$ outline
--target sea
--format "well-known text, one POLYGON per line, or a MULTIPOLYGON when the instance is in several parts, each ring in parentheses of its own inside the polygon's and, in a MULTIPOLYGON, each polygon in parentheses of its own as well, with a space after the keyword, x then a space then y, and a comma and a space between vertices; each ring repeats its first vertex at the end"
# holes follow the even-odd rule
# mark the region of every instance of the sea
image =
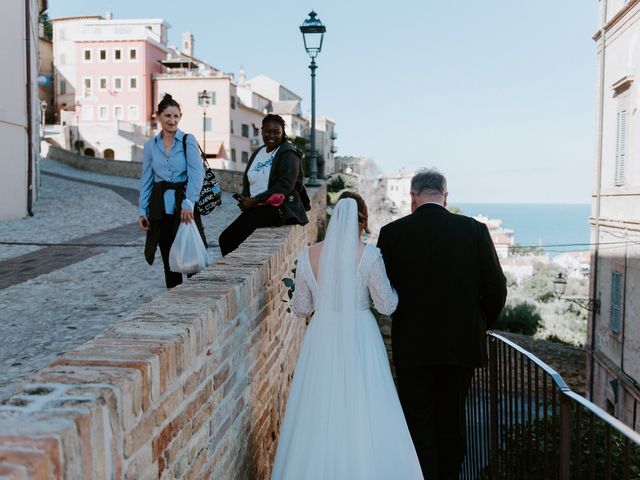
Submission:
POLYGON ((514 230, 514 242, 523 246, 538 246, 542 248, 552 257, 567 251, 589 251, 590 234, 588 221, 591 208, 591 204, 519 204, 497 203, 460 203, 448 205, 460 208, 463 214, 469 216, 483 215, 492 218, 502 219, 502 228, 514 230))

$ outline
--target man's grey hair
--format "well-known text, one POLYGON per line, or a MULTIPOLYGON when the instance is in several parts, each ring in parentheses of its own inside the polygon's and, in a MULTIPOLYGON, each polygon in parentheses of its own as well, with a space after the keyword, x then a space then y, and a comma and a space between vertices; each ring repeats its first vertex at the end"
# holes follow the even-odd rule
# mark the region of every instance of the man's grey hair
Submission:
POLYGON ((445 176, 435 169, 421 169, 413 177, 411 181, 411 192, 416 195, 445 195, 447 192, 447 185, 445 176))

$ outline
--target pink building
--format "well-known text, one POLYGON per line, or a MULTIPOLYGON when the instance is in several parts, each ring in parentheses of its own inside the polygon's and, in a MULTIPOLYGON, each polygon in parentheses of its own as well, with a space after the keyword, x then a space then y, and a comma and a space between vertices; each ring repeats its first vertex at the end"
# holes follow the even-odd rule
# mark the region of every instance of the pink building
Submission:
POLYGON ((153 96, 152 75, 163 70, 161 63, 169 51, 167 44, 167 32, 169 25, 162 19, 114 19, 110 14, 105 17, 75 17, 54 20, 54 57, 58 102, 64 97, 65 111, 60 111, 60 122, 64 128, 59 143, 88 155, 126 160, 141 160, 142 147, 151 132, 153 106, 156 100, 153 96))
POLYGON ((104 41, 76 41, 76 85, 79 85, 77 107, 79 125, 96 123, 101 124, 123 121, 142 127, 147 131, 150 127, 151 118, 154 103, 152 83, 152 74, 162 72, 160 61, 166 57, 166 48, 148 40, 104 41))

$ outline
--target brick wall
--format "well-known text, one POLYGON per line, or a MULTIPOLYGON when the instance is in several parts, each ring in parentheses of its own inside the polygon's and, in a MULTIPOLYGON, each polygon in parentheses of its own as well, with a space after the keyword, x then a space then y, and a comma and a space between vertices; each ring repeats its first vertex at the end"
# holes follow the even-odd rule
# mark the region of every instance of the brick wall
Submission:
POLYGON ((91 341, 64 355, 30 378, 13 397, 0 406, 0 478, 27 479, 262 479, 268 479, 289 385, 306 323, 286 312, 286 290, 280 279, 289 276, 297 252, 306 244, 313 242, 324 217, 326 192, 324 187, 312 191, 314 208, 309 225, 258 230, 242 247, 184 284, 146 304, 91 341))
MULTIPOLYGON (((110 175, 133 178, 139 178, 141 174, 142 164, 138 162, 104 159, 81 155, 57 146, 51 145, 48 150, 47 157, 77 169, 108 175, 110 175)), ((214 171, 222 189, 228 192, 242 192, 242 172, 215 169, 214 171)))

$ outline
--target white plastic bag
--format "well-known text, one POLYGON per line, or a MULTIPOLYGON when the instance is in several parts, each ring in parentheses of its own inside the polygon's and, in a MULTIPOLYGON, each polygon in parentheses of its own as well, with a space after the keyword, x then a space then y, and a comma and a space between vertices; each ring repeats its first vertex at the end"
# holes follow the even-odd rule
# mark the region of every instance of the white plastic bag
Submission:
POLYGON ((180 223, 176 236, 170 250, 169 257, 169 265, 171 271, 180 273, 189 274, 197 273, 205 268, 209 265, 209 261, 206 248, 199 233, 195 221, 187 223, 180 223))

